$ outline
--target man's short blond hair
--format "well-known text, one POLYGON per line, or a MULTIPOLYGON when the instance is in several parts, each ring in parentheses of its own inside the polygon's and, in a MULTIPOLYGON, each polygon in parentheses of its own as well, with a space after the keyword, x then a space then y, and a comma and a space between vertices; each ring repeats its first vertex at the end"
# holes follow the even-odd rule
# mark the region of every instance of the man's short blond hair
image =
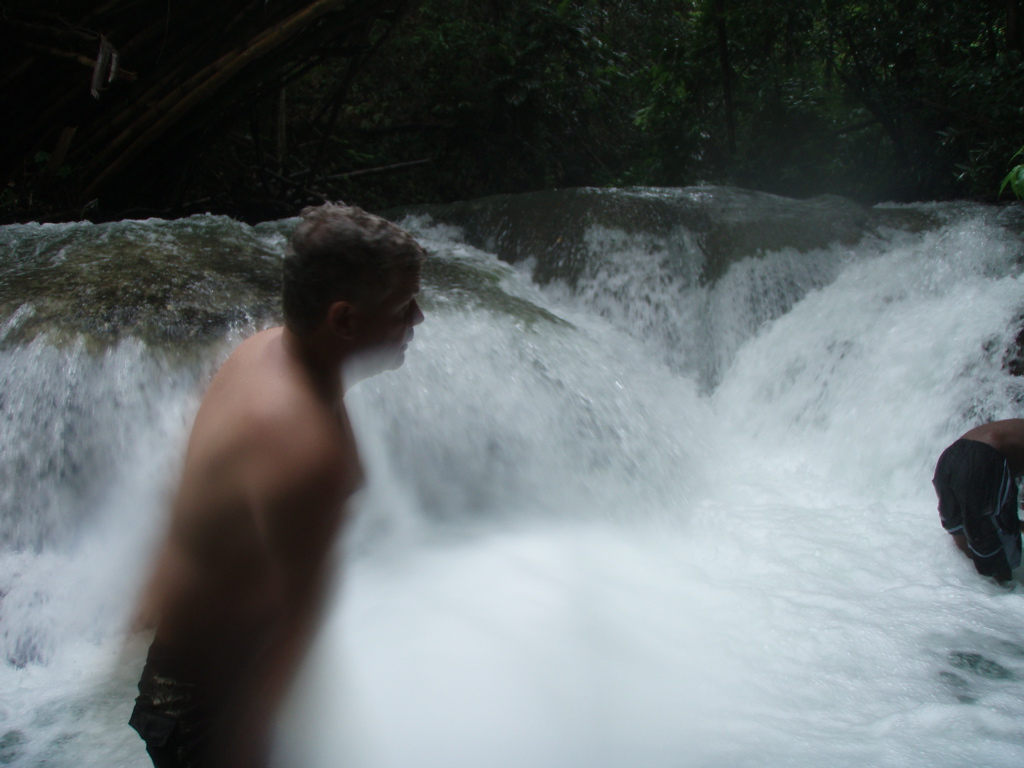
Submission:
POLYGON ((328 307, 335 301, 346 300, 361 306, 370 306, 382 300, 392 286, 395 274, 405 270, 418 268, 425 258, 425 251, 408 233, 387 220, 356 207, 337 203, 327 203, 320 206, 304 208, 300 213, 301 220, 292 235, 283 265, 282 299, 285 325, 296 334, 307 334, 325 318, 328 307))

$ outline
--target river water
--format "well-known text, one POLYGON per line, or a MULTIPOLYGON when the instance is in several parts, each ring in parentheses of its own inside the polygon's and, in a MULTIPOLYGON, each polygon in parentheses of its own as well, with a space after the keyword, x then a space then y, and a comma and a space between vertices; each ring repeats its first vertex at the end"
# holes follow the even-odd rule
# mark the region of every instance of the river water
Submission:
MULTIPOLYGON (((338 556, 337 594, 280 725, 278 765, 377 768, 669 768, 1014 766, 1024 763, 1024 585, 999 586, 978 576, 939 526, 930 479, 936 457, 947 444, 978 421, 1023 415, 1019 335, 1024 315, 1024 218, 1018 210, 963 204, 861 207, 835 198, 799 202, 723 188, 677 190, 565 191, 394 212, 432 253, 424 277, 424 321, 401 369, 361 383, 347 396, 369 474, 338 556)), ((124 634, 130 606, 159 534, 188 424, 205 381, 236 341, 276 320, 275 271, 290 221, 250 227, 212 216, 182 221, 4 227, 0 237, 0 765, 100 768, 149 765, 140 741, 126 725, 146 640, 124 634)))

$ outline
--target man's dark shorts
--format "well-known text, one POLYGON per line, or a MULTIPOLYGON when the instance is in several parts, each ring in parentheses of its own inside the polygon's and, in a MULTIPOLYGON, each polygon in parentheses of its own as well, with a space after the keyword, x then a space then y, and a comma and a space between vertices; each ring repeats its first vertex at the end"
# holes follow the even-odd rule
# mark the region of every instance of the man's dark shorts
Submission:
POLYGON ((986 443, 960 439, 946 449, 937 462, 933 482, 939 501, 940 520, 945 530, 951 534, 964 534, 971 557, 979 573, 1001 580, 1009 579, 1011 570, 1018 567, 1021 561, 1021 538, 1018 514, 1018 488, 1005 457, 986 443))
POLYGON ((150 648, 145 666, 138 685, 139 693, 129 723, 145 741, 148 752, 156 768, 205 768, 214 766, 216 762, 211 755, 213 745, 218 742, 217 714, 223 714, 218 704, 221 698, 213 696, 209 688, 197 682, 200 678, 169 650, 155 641, 150 648))

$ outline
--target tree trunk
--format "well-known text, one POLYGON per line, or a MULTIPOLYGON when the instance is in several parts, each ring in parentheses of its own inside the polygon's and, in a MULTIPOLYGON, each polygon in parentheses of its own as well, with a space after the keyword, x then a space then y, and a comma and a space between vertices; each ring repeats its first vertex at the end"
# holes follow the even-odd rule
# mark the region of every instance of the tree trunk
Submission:
POLYGON ((276 147, 278 167, 284 170, 287 152, 287 110, 286 87, 281 87, 278 93, 276 131, 276 147))
POLYGON ((732 85, 734 77, 730 61, 726 21, 725 0, 715 0, 714 11, 720 65, 721 71, 727 147, 729 157, 734 156, 736 151, 736 132, 732 85))
POLYGON ((1006 43, 1008 48, 1020 52, 1024 52, 1024 38, 1022 38, 1020 26, 1020 0, 1007 0, 1007 10, 1006 43))

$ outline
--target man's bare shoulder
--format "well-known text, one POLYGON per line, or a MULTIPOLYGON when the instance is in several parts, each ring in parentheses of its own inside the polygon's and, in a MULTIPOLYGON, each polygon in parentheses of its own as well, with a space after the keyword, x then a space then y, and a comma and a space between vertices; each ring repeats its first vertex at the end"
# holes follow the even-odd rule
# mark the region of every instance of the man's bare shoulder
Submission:
POLYGON ((1006 419, 980 425, 970 430, 963 435, 963 439, 972 440, 988 444, 1003 454, 1008 460, 1014 475, 1021 475, 1024 471, 1024 419, 1006 419))
POLYGON ((1024 442, 1024 419, 1013 418, 985 423, 968 430, 962 437, 969 440, 991 443, 1014 442, 1019 443, 1024 442))
POLYGON ((358 458, 354 439, 343 409, 340 414, 318 398, 301 372, 281 349, 276 328, 251 338, 238 347, 215 377, 200 408, 193 430, 192 450, 198 454, 195 458, 211 465, 228 456, 232 465, 245 475, 247 485, 262 489, 265 493, 283 492, 289 487, 332 481, 358 482, 346 475, 358 473, 358 458))
POLYGON ((263 403, 251 412, 241 437, 248 445, 249 461, 259 473, 253 478, 254 485, 275 493, 287 493, 293 489, 307 488, 313 485, 358 484, 360 477, 359 460, 355 443, 345 417, 313 405, 294 401, 263 403))

